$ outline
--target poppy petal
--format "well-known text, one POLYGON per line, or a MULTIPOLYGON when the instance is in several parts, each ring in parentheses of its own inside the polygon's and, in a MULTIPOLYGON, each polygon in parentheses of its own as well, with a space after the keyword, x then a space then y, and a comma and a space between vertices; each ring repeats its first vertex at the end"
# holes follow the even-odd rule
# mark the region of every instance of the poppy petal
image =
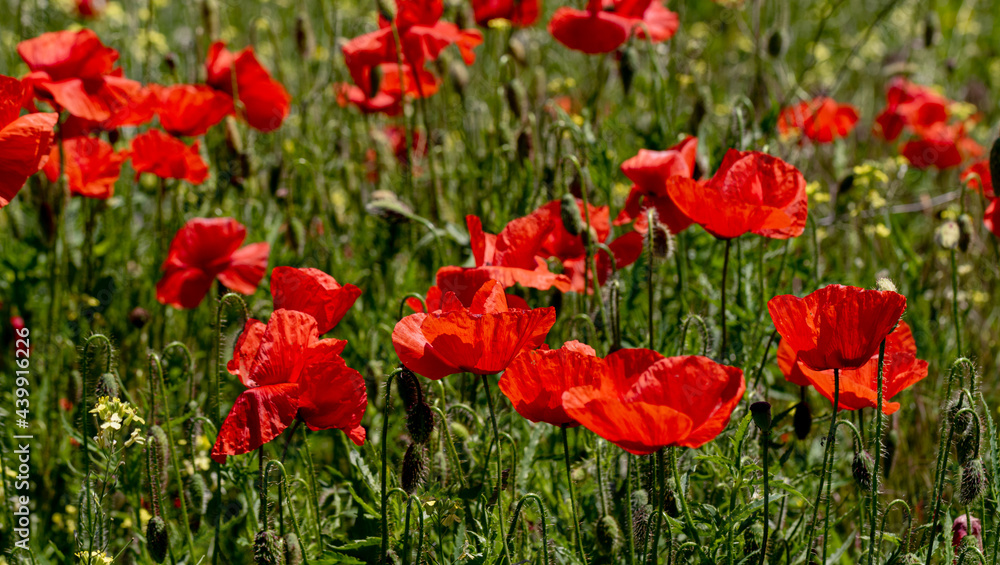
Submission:
POLYGON ((211 453, 212 460, 224 465, 227 456, 243 454, 250 452, 273 440, 294 421, 298 407, 298 384, 284 383, 268 386, 249 388, 240 394, 222 425, 211 453))

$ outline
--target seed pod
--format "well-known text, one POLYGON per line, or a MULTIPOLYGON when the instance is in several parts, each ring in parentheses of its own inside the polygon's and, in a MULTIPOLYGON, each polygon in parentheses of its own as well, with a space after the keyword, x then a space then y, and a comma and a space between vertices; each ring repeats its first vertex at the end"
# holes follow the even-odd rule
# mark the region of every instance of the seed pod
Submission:
POLYGON ((986 479, 984 466, 981 459, 976 458, 970 460, 963 465, 961 476, 961 483, 959 495, 959 502, 964 505, 968 505, 976 501, 983 495, 986 485, 986 479))
POLYGON ((405 453, 402 466, 401 481, 401 485, 404 491, 408 493, 412 493, 423 483, 426 478, 427 471, 426 458, 426 449, 423 445, 412 443, 405 453))
POLYGON ((286 565, 302 565, 303 561, 303 556, 302 549, 299 543, 298 538, 294 533, 289 533, 284 536, 285 556, 286 565))
POLYGON ((274 532, 270 530, 265 530, 258 533, 255 538, 253 552, 254 550, 254 561, 255 565, 285 565, 285 557, 284 540, 274 532))
POLYGON ((608 555, 616 553, 621 546, 622 536, 620 528, 615 519, 609 515, 605 515, 597 523, 595 529, 595 535, 599 551, 604 555, 608 555))
POLYGON ((784 32, 780 29, 776 29, 770 35, 767 42, 767 53, 773 58, 781 58, 785 53, 787 42, 784 32))
POLYGON ((527 113, 527 95, 523 84, 518 78, 514 78, 507 83, 505 87, 505 93, 507 102, 510 109, 513 114, 517 119, 521 120, 525 118, 527 113))
POLYGON ((575 197, 571 193, 567 193, 562 196, 560 206, 562 223, 567 232, 573 236, 578 236, 586 229, 586 225, 580 211, 580 208, 575 197))
POLYGON ((153 560, 157 563, 163 563, 166 558, 169 542, 166 525, 162 517, 155 516, 147 522, 146 538, 148 551, 153 560))
POLYGON ((412 371, 404 366, 397 377, 397 389, 404 404, 405 409, 409 412, 419 403, 423 403, 423 392, 418 379, 412 371))
POLYGON ((750 409, 754 423, 761 431, 766 432, 770 430, 772 422, 771 407, 770 402, 762 401, 751 404, 750 409))
POLYGON ((811 430, 812 422, 811 408, 807 402, 803 401, 796 406, 793 418, 793 426, 796 436, 800 440, 805 440, 808 436, 811 430))
POLYGON ((412 408, 407 414, 407 430, 414 442, 420 444, 426 444, 435 428, 434 414, 426 402, 421 401, 412 408))
POLYGON ((963 252, 967 251, 971 242, 971 236, 974 231, 973 221, 969 214, 961 214, 958 219, 958 223, 960 235, 958 245, 960 250, 963 252))
POLYGON ((100 398, 106 396, 110 398, 118 398, 120 393, 117 380, 114 374, 110 373, 103 373, 100 377, 97 384, 95 392, 95 397, 100 398))
POLYGON ((624 91, 627 96, 630 92, 634 77, 639 68, 640 64, 638 50, 631 44, 625 47, 619 59, 619 74, 622 81, 624 91))
POLYGON ((859 453, 855 453, 852 465, 852 475, 859 488, 865 491, 871 490, 874 464, 874 460, 867 450, 863 450, 859 453))

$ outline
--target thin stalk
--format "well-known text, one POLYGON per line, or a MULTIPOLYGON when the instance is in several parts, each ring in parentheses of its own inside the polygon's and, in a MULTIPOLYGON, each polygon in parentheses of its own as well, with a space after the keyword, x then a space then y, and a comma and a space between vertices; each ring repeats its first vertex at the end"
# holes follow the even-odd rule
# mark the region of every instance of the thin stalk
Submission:
POLYGON ((579 521, 577 513, 577 505, 575 491, 572 478, 571 469, 571 464, 569 452, 568 435, 566 426, 561 426, 561 435, 563 444, 565 461, 573 521, 574 531, 577 549, 581 561, 586 564, 586 558, 584 552, 579 526, 579 521))
POLYGON ((827 491, 825 512, 824 516, 823 549, 822 563, 826 563, 828 540, 829 520, 831 500, 832 484, 832 477, 836 439, 836 429, 839 412, 839 397, 840 369, 834 368, 834 389, 833 412, 828 439, 829 465, 828 471, 831 476, 827 481, 827 491))
POLYGON ((764 565, 766 559, 769 528, 769 458, 768 460, 770 437, 770 428, 762 431, 761 443, 763 470, 763 505, 764 510, 763 515, 763 536, 759 564, 764 565))
POLYGON ((671 447, 669 452, 671 465, 675 481, 677 492, 677 496, 680 503, 686 526, 693 541, 700 547, 701 542, 686 500, 686 493, 682 485, 679 469, 677 451, 679 447, 671 447))
POLYGON ((951 249, 950 254, 952 293, 952 313, 954 321, 954 326, 957 350, 958 350, 957 357, 963 356, 961 331, 958 307, 958 283, 956 261, 956 249, 951 249))
MULTIPOLYGON (((393 379, 398 373, 402 372, 402 368, 397 368, 388 375, 386 379, 385 388, 383 425, 381 443, 381 487, 381 533, 382 537, 381 544, 380 563, 384 564, 388 563, 388 553, 389 539, 387 509, 388 503, 387 480, 388 469, 387 462, 389 417, 391 402, 391 388, 393 379)), ((317 524, 319 518, 317 513, 317 524)))
POLYGON ((664 447, 656 452, 655 464, 656 466, 656 487, 657 491, 656 500, 656 514, 657 518, 655 527, 653 533, 653 537, 651 551, 653 558, 652 565, 656 565, 658 561, 658 543, 663 521, 663 504, 666 492, 665 475, 665 464, 664 447))
POLYGON ((629 565, 635 565, 635 524, 633 514, 633 476, 634 456, 630 454, 626 454, 627 460, 627 492, 628 498, 626 502, 626 511, 628 532, 627 536, 629 555, 629 565))
POLYGON ((486 375, 482 375, 482 380, 484 387, 484 391, 487 398, 490 414, 492 427, 494 435, 494 439, 497 449, 496 461, 497 465, 497 510, 499 521, 500 535, 504 555, 508 563, 512 562, 504 530, 504 521, 502 505, 502 453, 499 430, 495 413, 495 410, 489 386, 489 380, 486 375))
POLYGON ((883 387, 884 369, 884 359, 886 343, 886 339, 883 339, 880 345, 878 362, 877 383, 877 407, 876 405, 874 440, 875 444, 874 471, 871 483, 871 489, 870 536, 869 541, 870 547, 868 565, 874 565, 875 555, 879 548, 876 543, 876 527, 878 507, 880 462, 881 462, 882 432, 883 387))
POLYGON ((727 350, 728 340, 726 317, 726 291, 727 275, 730 255, 731 243, 732 239, 727 239, 725 244, 724 261, 722 274, 721 295, 721 341, 719 353, 720 358, 724 358, 727 350))

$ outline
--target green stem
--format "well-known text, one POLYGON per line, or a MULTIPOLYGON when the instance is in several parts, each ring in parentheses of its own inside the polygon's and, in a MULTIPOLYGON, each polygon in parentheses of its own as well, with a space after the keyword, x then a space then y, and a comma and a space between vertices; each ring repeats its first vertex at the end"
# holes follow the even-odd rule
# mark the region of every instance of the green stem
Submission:
POLYGON ((569 452, 568 435, 566 425, 561 426, 561 435, 562 439, 570 498, 576 544, 581 561, 586 565, 586 560, 581 537, 577 512, 577 504, 571 469, 571 464, 569 452))
POLYGON ((633 476, 634 456, 630 454, 626 454, 627 460, 627 498, 626 503, 627 529, 628 533, 627 536, 629 555, 629 564, 634 565, 635 561, 635 524, 633 514, 633 476))
POLYGON ((397 368, 386 377, 383 413, 384 411, 381 445, 381 519, 381 533, 382 537, 381 544, 380 563, 384 565, 388 563, 389 534, 388 529, 388 502, 387 481, 388 469, 387 462, 388 440, 389 417, 391 405, 391 388, 394 377, 401 372, 403 368, 397 368))
POLYGON ((825 512, 824 517, 823 548, 822 563, 826 563, 828 541, 829 521, 832 492, 832 478, 836 440, 836 429, 839 412, 840 369, 834 368, 834 388, 833 411, 828 439, 829 465, 827 470, 830 476, 827 481, 827 490, 825 512))
POLYGON ((879 475, 880 470, 882 439, 883 380, 884 376, 884 359, 886 343, 886 339, 883 339, 880 345, 878 362, 877 383, 877 400, 874 444, 875 442, 874 471, 871 483, 871 489, 870 536, 869 540, 870 548, 868 565, 874 565, 875 555, 879 549, 876 543, 876 527, 878 507, 879 485, 880 480, 879 475))
POLYGON ((497 511, 499 520, 500 536, 503 541, 503 553, 509 564, 511 560, 506 538, 504 534, 504 521, 502 505, 502 451, 500 441, 500 436, 492 397, 490 393, 489 380, 485 374, 481 376, 484 387, 484 391, 487 398, 490 414, 492 427, 494 435, 494 440, 497 450, 496 456, 497 472, 497 511))
POLYGON ((958 357, 962 357, 963 353, 961 330, 958 306, 958 283, 956 261, 956 250, 951 248, 950 255, 951 271, 952 293, 952 313, 954 321, 955 336, 958 353, 958 357))
POLYGON ((665 477, 665 466, 664 447, 656 452, 655 464, 656 470, 656 487, 657 491, 656 498, 656 524, 653 533, 651 552, 653 557, 653 565, 656 565, 658 561, 658 547, 660 532, 663 521, 663 504, 666 492, 665 477))
POLYGON ((766 559, 769 528, 769 461, 768 457, 769 451, 770 433, 770 429, 762 430, 761 446, 762 452, 763 474, 763 500, 764 508, 762 524, 763 528, 763 535, 759 565, 764 565, 766 559))
MULTIPOLYGON (((528 500, 535 500, 541 517, 540 523, 542 538, 542 549, 545 565, 549 565, 549 546, 547 538, 546 525, 546 514, 544 506, 541 499, 537 494, 531 493, 527 493, 520 499, 515 507, 512 517, 509 536, 512 536, 518 518, 524 503, 528 500)), ((508 540, 508 544, 512 540, 508 540)))
POLYGON ((722 274, 721 295, 721 340, 719 354, 720 358, 724 358, 727 350, 728 338, 726 316, 726 287, 731 245, 731 239, 727 239, 725 244, 724 261, 722 274))
POLYGON ((671 465, 675 481, 677 492, 677 497, 680 504, 682 513, 684 516, 685 524, 693 541, 700 547, 701 542, 686 500, 686 493, 682 485, 681 478, 679 470, 677 453, 678 447, 671 447, 669 452, 671 465))
POLYGON ((318 489, 316 484, 315 469, 309 445, 309 441, 307 428, 303 426, 303 443, 306 462, 308 469, 309 479, 310 501, 313 507, 313 511, 315 520, 316 536, 317 541, 322 547, 322 530, 320 522, 319 503, 318 489))

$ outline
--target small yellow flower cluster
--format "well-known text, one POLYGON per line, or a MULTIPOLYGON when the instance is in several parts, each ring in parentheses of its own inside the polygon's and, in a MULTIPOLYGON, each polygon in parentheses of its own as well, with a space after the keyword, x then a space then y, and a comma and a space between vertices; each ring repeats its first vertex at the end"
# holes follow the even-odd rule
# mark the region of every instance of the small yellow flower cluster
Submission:
MULTIPOLYGON (((104 396, 99 398, 95 407, 90 413, 96 414, 101 421, 99 434, 95 438, 98 442, 108 447, 107 442, 113 442, 111 437, 124 426, 129 426, 134 422, 138 424, 145 424, 144 419, 137 415, 134 407, 127 402, 123 402, 119 398, 104 396)), ((134 444, 144 445, 145 439, 138 429, 133 429, 129 438, 125 443, 125 447, 129 447, 134 444)))
POLYGON ((113 558, 109 557, 103 552, 91 551, 88 559, 88 552, 78 552, 74 555, 79 558, 81 563, 90 563, 96 565, 113 565, 114 561, 113 558))

